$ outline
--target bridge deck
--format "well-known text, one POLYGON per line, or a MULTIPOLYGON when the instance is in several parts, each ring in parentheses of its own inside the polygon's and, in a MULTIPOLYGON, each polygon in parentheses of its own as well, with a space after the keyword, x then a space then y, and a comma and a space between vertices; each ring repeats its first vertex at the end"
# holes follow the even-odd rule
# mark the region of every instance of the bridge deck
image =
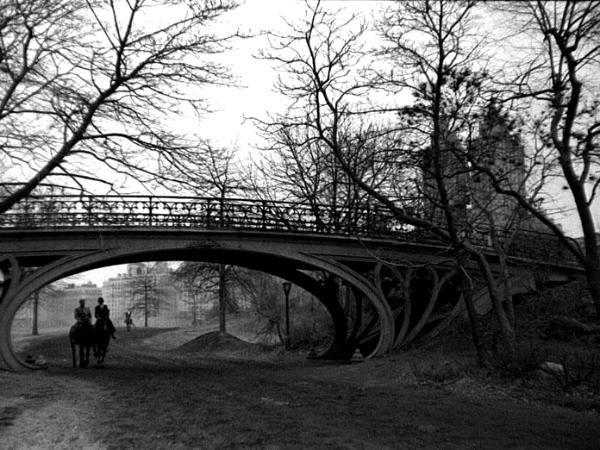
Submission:
MULTIPOLYGON (((270 233, 272 239, 275 234, 285 234, 288 240, 299 239, 301 235, 339 237, 349 240, 359 240, 370 239, 383 242, 419 245, 425 252, 427 247, 443 248, 448 246, 432 231, 418 229, 395 218, 386 210, 368 204, 356 205, 350 208, 336 206, 257 200, 184 197, 124 196, 62 196, 31 197, 20 203, 7 213, 0 215, 0 233, 5 241, 11 233, 18 232, 51 231, 57 235, 77 230, 83 233, 105 234, 111 231, 122 233, 128 230, 153 233, 192 232, 214 232, 218 231, 270 233)), ((574 268, 577 264, 571 253, 561 246, 553 234, 522 230, 512 237, 508 252, 513 259, 574 268)), ((486 233, 480 232, 469 236, 470 241, 490 253, 494 253, 486 233)), ((406 204, 416 212, 419 203, 418 199, 406 199, 406 204)))

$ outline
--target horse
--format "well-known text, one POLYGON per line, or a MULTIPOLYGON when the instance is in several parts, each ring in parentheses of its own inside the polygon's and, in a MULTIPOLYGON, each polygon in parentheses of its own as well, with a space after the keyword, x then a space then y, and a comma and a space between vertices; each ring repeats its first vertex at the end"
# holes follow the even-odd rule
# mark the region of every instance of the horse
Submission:
POLYGON ((94 331, 90 323, 86 325, 77 323, 70 328, 69 337, 72 353, 72 357, 73 367, 77 367, 76 352, 76 347, 79 347, 79 367, 86 368, 89 364, 90 350, 94 344, 94 331))
POLYGON ((93 326, 94 338, 93 342, 94 354, 96 358, 98 365, 102 365, 104 362, 108 347, 111 337, 111 331, 109 327, 108 320, 104 319, 98 319, 93 326))

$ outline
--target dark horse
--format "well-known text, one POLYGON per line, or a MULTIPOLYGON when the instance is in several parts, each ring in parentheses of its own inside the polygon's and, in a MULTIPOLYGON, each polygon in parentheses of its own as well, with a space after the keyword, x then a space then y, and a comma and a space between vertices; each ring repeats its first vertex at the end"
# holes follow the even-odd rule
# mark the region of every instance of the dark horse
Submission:
POLYGON ((95 323, 93 328, 94 334, 94 340, 93 344, 94 350, 94 355, 97 360, 97 364, 103 364, 111 337, 111 332, 108 320, 104 319, 98 319, 95 323))
POLYGON ((77 323, 72 326, 69 332, 69 337, 72 353, 73 367, 77 367, 76 348, 77 346, 79 349, 79 367, 86 368, 89 364, 90 349, 94 346, 94 331, 91 324, 83 324, 77 323))
POLYGON ((79 367, 85 368, 89 365, 90 359, 90 350, 93 348, 97 364, 103 365, 111 335, 108 327, 108 323, 104 320, 97 320, 94 325, 88 325, 76 324, 71 327, 69 335, 72 353, 73 367, 77 367, 76 348, 79 347, 79 367))

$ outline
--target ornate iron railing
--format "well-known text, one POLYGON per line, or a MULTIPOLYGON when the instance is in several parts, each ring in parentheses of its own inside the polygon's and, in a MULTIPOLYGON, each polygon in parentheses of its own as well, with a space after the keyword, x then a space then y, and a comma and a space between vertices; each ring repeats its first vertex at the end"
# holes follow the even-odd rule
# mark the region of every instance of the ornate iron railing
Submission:
MULTIPOLYGON (((440 239, 430 231, 419 229, 398 220, 385 208, 364 204, 348 207, 328 205, 246 199, 150 196, 105 196, 49 195, 41 197, 28 197, 0 216, 0 229, 131 228, 149 227, 153 228, 247 230, 374 237, 388 237, 422 243, 441 243, 440 239)), ((529 231, 520 231, 510 248, 509 254, 542 261, 573 262, 573 258, 552 234, 529 231)), ((471 231, 470 241, 482 247, 491 247, 487 233, 471 231)), ((416 215, 423 210, 421 198, 409 198, 402 201, 403 208, 411 208, 416 215)))
POLYGON ((352 235, 402 234, 411 231, 413 227, 393 219, 392 215, 384 210, 367 204, 357 205, 349 208, 288 202, 258 200, 185 197, 129 196, 60 196, 29 197, 4 214, 0 215, 0 228, 23 228, 124 227, 160 227, 194 229, 228 229, 318 233, 352 235))

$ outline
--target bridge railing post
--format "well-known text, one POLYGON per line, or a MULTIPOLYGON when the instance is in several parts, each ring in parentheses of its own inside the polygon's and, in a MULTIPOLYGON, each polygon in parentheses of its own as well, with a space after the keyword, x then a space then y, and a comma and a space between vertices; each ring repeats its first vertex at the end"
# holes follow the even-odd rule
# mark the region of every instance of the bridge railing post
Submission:
POLYGON ((32 212, 32 207, 30 204, 29 197, 25 197, 24 202, 24 210, 23 208, 24 218, 20 221, 24 225, 29 227, 31 226, 35 226, 35 216, 32 212))
POLYGON ((148 198, 148 226, 150 226, 150 228, 153 224, 153 198, 154 197, 150 196, 148 198))
POLYGON ((209 200, 207 200, 206 211, 206 228, 209 229, 210 229, 211 225, 211 214, 212 210, 211 205, 211 201, 209 200))
POLYGON ((219 203, 218 220, 219 223, 218 228, 222 229, 225 228, 225 199, 222 195, 219 199, 219 203))
POLYGON ((93 207, 93 197, 89 194, 87 205, 86 204, 85 208, 87 211, 87 216, 88 224, 89 226, 93 226, 93 211, 92 213, 93 207))
POLYGON ((261 203, 262 210, 261 211, 261 228, 266 231, 267 225, 267 204, 266 200, 262 200, 261 203))

